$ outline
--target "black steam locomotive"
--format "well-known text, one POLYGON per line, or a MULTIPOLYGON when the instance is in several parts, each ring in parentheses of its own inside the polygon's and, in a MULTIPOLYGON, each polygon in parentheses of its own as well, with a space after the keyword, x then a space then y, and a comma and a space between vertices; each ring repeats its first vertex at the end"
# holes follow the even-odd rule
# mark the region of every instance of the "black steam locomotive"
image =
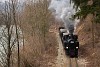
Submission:
POLYGON ((65 52, 69 57, 73 58, 75 58, 73 57, 78 58, 78 51, 79 47, 78 36, 74 34, 66 33, 67 31, 64 27, 60 27, 59 30, 59 34, 61 38, 61 42, 62 41, 65 52))

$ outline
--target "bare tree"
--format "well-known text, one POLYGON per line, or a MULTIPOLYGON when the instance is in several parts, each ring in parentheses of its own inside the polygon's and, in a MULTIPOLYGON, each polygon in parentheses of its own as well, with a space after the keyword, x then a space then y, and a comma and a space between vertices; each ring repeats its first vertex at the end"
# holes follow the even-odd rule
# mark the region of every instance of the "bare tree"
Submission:
POLYGON ((1 44, 0 42, 1 48, 2 48, 0 52, 2 52, 0 54, 2 57, 0 59, 1 59, 0 62, 1 60, 1 65, 4 67, 13 67, 14 63, 13 65, 14 62, 17 58, 15 59, 14 53, 15 55, 14 51, 16 51, 16 46, 18 48, 18 67, 20 67, 20 61, 19 48, 20 40, 19 42, 19 37, 20 31, 19 33, 20 27, 18 24, 18 17, 17 13, 18 9, 17 11, 18 7, 17 5, 18 1, 16 0, 9 0, 9 2, 5 1, 5 6, 3 10, 2 12, 1 10, 1 14, 3 18, 2 22, 4 23, 0 28, 1 33, 0 34, 0 40, 1 44))
POLYGON ((12 10, 13 16, 12 14, 13 18, 13 21, 15 25, 16 31, 16 36, 18 49, 18 67, 20 67, 20 58, 19 49, 20 51, 19 46, 19 40, 18 27, 18 23, 17 25, 18 20, 16 19, 16 15, 17 9, 16 11, 18 0, 11 0, 11 5, 12 3, 11 7, 12 5, 12 10))

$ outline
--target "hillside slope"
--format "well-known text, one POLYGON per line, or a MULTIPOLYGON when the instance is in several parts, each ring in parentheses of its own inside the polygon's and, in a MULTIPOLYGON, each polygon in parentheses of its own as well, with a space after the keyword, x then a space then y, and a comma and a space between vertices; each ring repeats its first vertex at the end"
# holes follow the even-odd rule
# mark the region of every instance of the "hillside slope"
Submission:
POLYGON ((100 67, 100 59, 99 61, 100 57, 100 52, 99 54, 100 50, 100 29, 99 31, 100 27, 100 24, 98 23, 94 23, 94 44, 95 42, 94 47, 93 49, 93 44, 92 29, 92 21, 91 23, 92 16, 90 15, 83 21, 82 21, 78 24, 77 29, 76 31, 79 37, 80 45, 79 56, 80 58, 84 58, 87 59, 88 63, 87 67, 100 67))

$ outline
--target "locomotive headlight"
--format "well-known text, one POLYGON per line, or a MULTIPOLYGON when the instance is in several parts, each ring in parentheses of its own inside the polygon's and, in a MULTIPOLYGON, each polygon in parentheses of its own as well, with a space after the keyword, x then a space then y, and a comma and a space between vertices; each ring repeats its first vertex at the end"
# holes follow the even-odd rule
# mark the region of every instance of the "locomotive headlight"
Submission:
POLYGON ((68 49, 68 47, 65 48, 68 49))
POLYGON ((75 48, 78 49, 78 47, 75 48))

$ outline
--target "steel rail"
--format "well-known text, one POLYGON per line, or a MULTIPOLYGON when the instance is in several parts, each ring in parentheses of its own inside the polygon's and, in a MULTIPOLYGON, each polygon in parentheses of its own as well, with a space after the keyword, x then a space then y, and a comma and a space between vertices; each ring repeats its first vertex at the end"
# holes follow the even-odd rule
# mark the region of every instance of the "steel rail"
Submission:
POLYGON ((79 59, 75 58, 69 58, 69 67, 80 67, 78 65, 78 61, 77 60, 79 59))

